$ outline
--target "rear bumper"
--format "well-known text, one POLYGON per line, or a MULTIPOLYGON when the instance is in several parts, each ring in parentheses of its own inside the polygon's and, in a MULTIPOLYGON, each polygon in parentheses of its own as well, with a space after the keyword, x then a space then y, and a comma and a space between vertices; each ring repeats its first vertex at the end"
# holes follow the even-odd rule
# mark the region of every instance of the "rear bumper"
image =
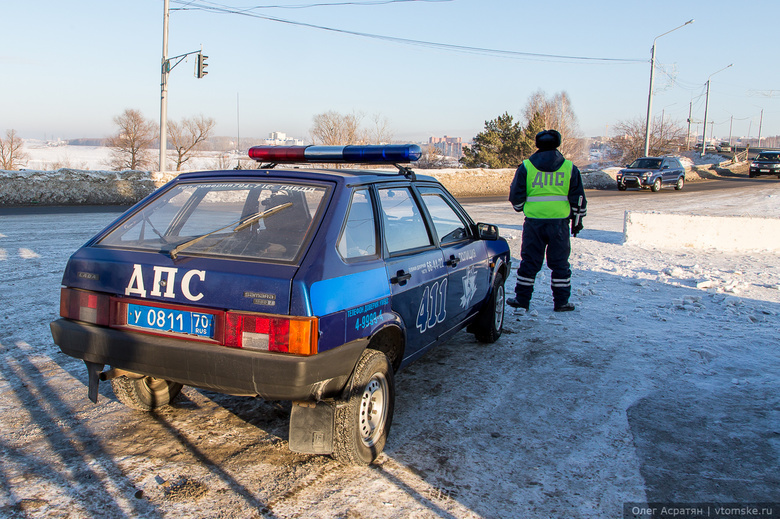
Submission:
POLYGON ((268 400, 316 400, 337 396, 345 385, 360 355, 367 345, 367 340, 360 340, 308 357, 269 352, 257 352, 192 341, 181 340, 119 330, 59 318, 50 325, 54 341, 65 354, 93 363, 108 365, 125 370, 227 394, 259 396, 268 400))

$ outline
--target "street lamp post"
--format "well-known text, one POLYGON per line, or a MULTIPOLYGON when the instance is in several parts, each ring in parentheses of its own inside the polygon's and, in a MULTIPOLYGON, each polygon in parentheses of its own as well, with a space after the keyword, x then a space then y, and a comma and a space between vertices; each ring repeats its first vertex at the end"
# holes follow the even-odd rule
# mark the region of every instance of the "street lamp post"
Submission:
POLYGON ((706 152, 706 129, 708 110, 708 104, 710 85, 710 81, 711 77, 720 72, 732 66, 734 64, 729 64, 729 65, 711 74, 708 78, 706 85, 705 109, 704 118, 703 133, 703 137, 701 154, 702 158, 706 152))
POLYGON ((165 172, 166 167, 167 145, 167 87, 169 70, 168 53, 168 36, 169 14, 169 0, 164 0, 163 39, 162 55, 161 100, 160 123, 160 145, 159 172, 165 172))
POLYGON ((694 22, 694 18, 685 23, 654 38, 651 53, 651 61, 650 82, 648 100, 646 125, 644 147, 644 156, 649 155, 649 145, 650 131, 652 107, 653 88, 654 80, 655 52, 656 54, 656 40, 661 37, 694 22))

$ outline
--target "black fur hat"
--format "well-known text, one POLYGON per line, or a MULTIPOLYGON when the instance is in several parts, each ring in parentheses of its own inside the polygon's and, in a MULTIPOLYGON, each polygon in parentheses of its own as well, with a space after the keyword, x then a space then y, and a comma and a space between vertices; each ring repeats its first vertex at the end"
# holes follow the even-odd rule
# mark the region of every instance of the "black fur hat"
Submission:
POLYGON ((557 149, 561 143, 561 136, 559 132, 555 130, 545 130, 538 133, 535 138, 536 147, 541 151, 552 150, 557 149))

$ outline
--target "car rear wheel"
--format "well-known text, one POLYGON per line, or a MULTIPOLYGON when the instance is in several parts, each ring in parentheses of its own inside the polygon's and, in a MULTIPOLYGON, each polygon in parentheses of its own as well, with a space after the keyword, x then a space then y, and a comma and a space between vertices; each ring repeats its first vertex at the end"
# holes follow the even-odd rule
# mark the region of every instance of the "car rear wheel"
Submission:
POLYGON ((468 329, 473 333, 478 341, 484 343, 492 343, 498 340, 502 333, 503 322, 504 318, 505 296, 504 277, 501 273, 497 273, 494 281, 490 298, 486 303, 486 305, 477 316, 473 325, 468 329))
POLYGON ((657 178, 653 183, 651 187, 652 192, 657 192, 661 190, 662 183, 660 178, 657 178))
POLYGON ((679 177, 675 185, 675 190, 682 190, 684 186, 684 182, 685 182, 683 177, 679 177))
POLYGON ((333 457, 344 464, 355 465, 368 465, 378 457, 385 445, 393 416, 395 389, 392 369, 386 355, 378 350, 366 349, 358 361, 349 384, 347 394, 336 406, 333 457))
POLYGON ((125 376, 120 376, 111 380, 112 388, 117 399, 125 405, 133 409, 144 411, 149 411, 168 404, 179 394, 182 388, 182 384, 158 378, 150 377, 132 378, 125 376))

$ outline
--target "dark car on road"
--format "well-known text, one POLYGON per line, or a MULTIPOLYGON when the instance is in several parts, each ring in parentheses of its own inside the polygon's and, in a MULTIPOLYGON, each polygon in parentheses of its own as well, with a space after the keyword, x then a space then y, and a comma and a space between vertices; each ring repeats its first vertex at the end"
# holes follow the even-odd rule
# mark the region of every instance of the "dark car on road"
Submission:
POLYGON ((663 186, 672 186, 677 190, 683 189, 685 181, 685 169, 676 157, 641 157, 619 171, 616 177, 618 190, 624 190, 631 188, 649 188, 654 192, 659 192, 663 186))
POLYGON ((448 191, 434 178, 417 174, 403 164, 420 158, 420 147, 415 145, 333 146, 254 147, 248 154, 261 163, 260 169, 184 173, 147 197, 76 251, 67 263, 61 284, 60 319, 50 323, 54 340, 64 353, 86 361, 89 398, 97 402, 99 380, 110 380, 116 399, 134 409, 151 411, 172 401, 185 385, 233 395, 292 401, 289 444, 292 451, 328 455, 348 464, 370 464, 383 449, 391 423, 395 398, 394 373, 466 327, 480 342, 491 343, 501 336, 504 313, 504 282, 510 272, 510 249, 495 225, 474 222, 448 191), (274 169, 276 163, 354 163, 395 164, 397 170, 380 172, 361 169, 274 169))
POLYGON ((751 162, 749 169, 749 177, 753 178, 760 175, 776 175, 780 179, 780 150, 767 150, 759 153, 757 157, 751 162))

